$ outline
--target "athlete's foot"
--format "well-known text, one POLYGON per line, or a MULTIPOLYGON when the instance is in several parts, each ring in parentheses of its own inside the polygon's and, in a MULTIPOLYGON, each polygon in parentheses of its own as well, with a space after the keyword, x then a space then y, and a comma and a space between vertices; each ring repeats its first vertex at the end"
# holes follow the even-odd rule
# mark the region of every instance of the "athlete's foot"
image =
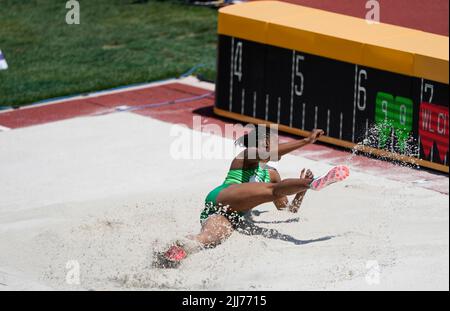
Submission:
POLYGON ((187 253, 184 249, 184 248, 176 244, 173 244, 167 251, 163 252, 159 252, 155 254, 154 263, 153 261, 153 266, 157 268, 176 268, 180 265, 181 261, 187 257, 187 253))
POLYGON ((168 251, 167 250, 164 255, 169 261, 178 262, 179 262, 188 256, 186 252, 182 247, 177 245, 174 245, 170 247, 168 251))
POLYGON ((326 174, 313 180, 310 185, 310 189, 317 191, 319 191, 328 186, 336 182, 342 181, 347 178, 350 174, 349 168, 346 166, 341 165, 343 166, 338 166, 334 167, 326 174))

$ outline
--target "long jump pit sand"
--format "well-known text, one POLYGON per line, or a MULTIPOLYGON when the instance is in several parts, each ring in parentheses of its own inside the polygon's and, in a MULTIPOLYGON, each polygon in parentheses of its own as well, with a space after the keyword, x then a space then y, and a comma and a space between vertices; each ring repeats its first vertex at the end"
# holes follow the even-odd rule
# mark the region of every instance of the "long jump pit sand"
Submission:
MULTIPOLYGON (((129 112, 118 112, 102 115, 82 117, 7 131, 0 132, 0 290, 340 290, 449 290, 449 194, 420 187, 420 181, 396 180, 353 166, 351 155, 345 163, 352 170, 349 178, 320 192, 308 192, 298 214, 279 211, 271 204, 259 206, 246 216, 253 227, 252 234, 236 232, 223 244, 190 256, 176 269, 162 269, 152 266, 152 254, 169 242, 200 229, 199 217, 207 193, 222 183, 229 168, 231 158, 173 158, 173 147, 180 135, 223 146, 224 150, 235 150, 233 140, 203 133, 129 112)), ((316 161, 300 155, 288 155, 277 164, 282 178, 298 177, 301 168, 309 168, 317 175, 325 173, 332 165, 326 160, 316 161)), ((448 177, 442 176, 443 189, 448 188, 448 177)))

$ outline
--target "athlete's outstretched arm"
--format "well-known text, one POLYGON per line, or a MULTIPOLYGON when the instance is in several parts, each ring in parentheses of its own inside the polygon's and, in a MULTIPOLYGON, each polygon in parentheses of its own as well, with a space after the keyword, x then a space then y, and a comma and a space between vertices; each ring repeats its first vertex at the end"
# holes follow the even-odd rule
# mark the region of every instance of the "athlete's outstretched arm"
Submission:
POLYGON ((280 160, 282 156, 305 146, 306 145, 316 143, 317 139, 324 135, 324 131, 320 129, 316 129, 311 132, 309 137, 300 140, 296 140, 291 142, 279 144, 268 151, 264 149, 249 148, 244 151, 237 157, 242 159, 242 158, 248 161, 258 161, 271 159, 272 160, 280 160))
POLYGON ((280 158, 284 155, 303 147, 306 145, 315 143, 323 134, 324 136, 324 131, 320 129, 314 129, 309 136, 309 137, 291 142, 280 144, 278 144, 277 148, 276 148, 272 151, 271 149, 271 155, 275 155, 279 158, 280 158))

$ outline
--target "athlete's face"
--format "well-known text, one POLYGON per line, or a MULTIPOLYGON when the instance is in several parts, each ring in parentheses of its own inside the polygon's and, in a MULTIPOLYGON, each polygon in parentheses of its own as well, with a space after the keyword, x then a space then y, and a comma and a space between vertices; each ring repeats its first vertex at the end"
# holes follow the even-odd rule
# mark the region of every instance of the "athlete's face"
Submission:
POLYGON ((277 146, 278 144, 278 135, 271 133, 273 134, 269 134, 271 135, 266 136, 265 140, 265 144, 266 150, 270 151, 273 146, 277 146))

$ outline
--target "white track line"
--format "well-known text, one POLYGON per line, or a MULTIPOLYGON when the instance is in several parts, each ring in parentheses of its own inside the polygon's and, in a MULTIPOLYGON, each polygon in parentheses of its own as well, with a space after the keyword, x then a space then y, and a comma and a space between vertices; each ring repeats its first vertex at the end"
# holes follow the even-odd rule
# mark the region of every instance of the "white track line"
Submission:
POLYGON ((10 128, 6 127, 0 125, 0 132, 1 132, 12 130, 10 128))
MULTIPOLYGON (((121 93, 130 91, 143 89, 147 88, 160 86, 175 83, 179 83, 193 86, 213 91, 215 87, 214 84, 200 81, 194 77, 190 76, 185 78, 177 79, 171 79, 163 81, 158 81, 135 86, 125 87, 118 89, 109 90, 101 91, 80 95, 76 95, 72 97, 68 96, 68 97, 47 102, 41 104, 37 104, 25 106, 20 108, 20 110, 26 109, 30 109, 38 107, 46 106, 68 101, 76 100, 80 99, 93 98, 106 95, 121 93)), ((0 110, 0 114, 6 112, 12 111, 14 109, 0 110)))

